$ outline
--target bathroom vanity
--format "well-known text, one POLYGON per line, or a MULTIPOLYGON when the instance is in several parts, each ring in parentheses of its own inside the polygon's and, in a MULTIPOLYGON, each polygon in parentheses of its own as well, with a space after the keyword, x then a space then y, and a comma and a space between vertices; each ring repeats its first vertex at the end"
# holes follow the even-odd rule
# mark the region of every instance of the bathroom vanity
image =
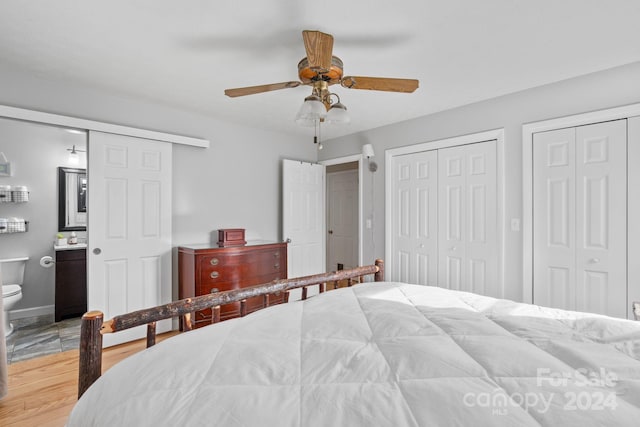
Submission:
POLYGON ((86 261, 86 244, 78 244, 74 245, 55 246, 55 321, 57 322, 66 318, 82 316, 87 310, 87 284, 86 261))

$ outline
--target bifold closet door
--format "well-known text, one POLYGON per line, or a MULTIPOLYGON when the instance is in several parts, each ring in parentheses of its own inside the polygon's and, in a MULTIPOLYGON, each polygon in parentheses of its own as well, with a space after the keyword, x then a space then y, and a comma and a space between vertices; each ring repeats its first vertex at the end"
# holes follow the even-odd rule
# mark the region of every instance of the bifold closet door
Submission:
POLYGON ((438 209, 439 251, 438 276, 439 286, 493 296, 501 296, 498 277, 497 204, 496 141, 485 142, 448 148, 438 150, 438 209))
POLYGON ((433 150, 394 157, 393 204, 392 261, 392 280, 425 285, 437 285, 438 230, 437 191, 438 193, 437 150, 433 150))
POLYGON ((533 202, 534 304, 597 313, 626 318, 627 264, 627 140, 626 119, 590 125, 538 133, 534 135, 533 154, 533 202))
POLYGON ((492 296, 502 296, 498 276, 497 201, 496 140, 397 156, 393 158, 391 171, 394 175, 393 188, 392 222, 394 229, 392 235, 392 280, 464 290, 492 296))

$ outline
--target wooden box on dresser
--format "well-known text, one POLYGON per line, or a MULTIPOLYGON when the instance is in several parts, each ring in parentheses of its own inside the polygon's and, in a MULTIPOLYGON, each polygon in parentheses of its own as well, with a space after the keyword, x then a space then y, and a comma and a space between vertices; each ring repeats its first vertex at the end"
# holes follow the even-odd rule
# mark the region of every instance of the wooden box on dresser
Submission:
MULTIPOLYGON (((179 295, 180 299, 202 295, 214 292, 237 289, 287 278, 287 243, 280 243, 250 242, 245 246, 213 247, 209 245, 198 245, 182 246, 178 247, 179 295)), ((240 303, 226 305, 221 307, 220 321, 240 316, 240 303)), ((211 323, 211 309, 196 312, 193 321, 193 327, 197 328, 211 323)), ((247 314, 265 307, 263 297, 255 297, 247 300, 247 314)), ((285 302, 285 294, 270 296, 269 305, 285 302)))

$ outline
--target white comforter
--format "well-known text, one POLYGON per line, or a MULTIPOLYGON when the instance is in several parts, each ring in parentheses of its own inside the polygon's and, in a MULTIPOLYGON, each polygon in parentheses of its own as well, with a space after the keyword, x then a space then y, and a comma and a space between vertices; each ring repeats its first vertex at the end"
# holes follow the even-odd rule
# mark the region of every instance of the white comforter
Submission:
POLYGON ((71 426, 347 426, 640 426, 640 322, 545 308, 432 287, 393 283, 367 283, 318 295, 304 302, 276 306, 236 319, 176 336, 113 367, 86 392, 75 407, 67 423, 71 426))

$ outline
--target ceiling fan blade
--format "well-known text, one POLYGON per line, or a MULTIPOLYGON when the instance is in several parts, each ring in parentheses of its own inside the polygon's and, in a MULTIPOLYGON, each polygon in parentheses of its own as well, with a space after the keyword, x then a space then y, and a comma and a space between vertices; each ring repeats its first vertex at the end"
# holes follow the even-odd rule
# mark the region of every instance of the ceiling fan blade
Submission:
POLYGON ((388 78, 353 76, 347 76, 342 78, 341 85, 346 88, 355 89, 361 89, 409 93, 415 91, 419 85, 419 81, 415 79, 406 79, 388 78))
POLYGON ((304 30, 302 33, 305 48, 309 65, 311 69, 320 73, 327 73, 331 67, 333 43, 333 36, 319 31, 304 30))
POLYGON ((227 89, 224 91, 226 96, 232 97, 236 97, 255 94, 260 93, 277 90, 297 87, 303 83, 296 81, 290 81, 288 82, 276 83, 256 86, 237 88, 227 89))

